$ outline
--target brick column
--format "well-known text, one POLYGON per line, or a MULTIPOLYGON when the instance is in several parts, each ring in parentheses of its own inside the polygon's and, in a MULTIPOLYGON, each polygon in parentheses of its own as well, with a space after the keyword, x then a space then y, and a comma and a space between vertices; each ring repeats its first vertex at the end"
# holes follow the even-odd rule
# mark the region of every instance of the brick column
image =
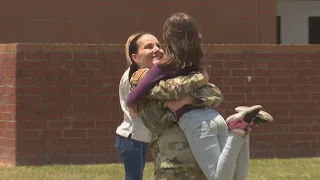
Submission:
POLYGON ((15 116, 16 108, 16 57, 15 48, 16 50, 16 44, 9 45, 0 45, 0 164, 14 164, 16 160, 16 120, 15 116))

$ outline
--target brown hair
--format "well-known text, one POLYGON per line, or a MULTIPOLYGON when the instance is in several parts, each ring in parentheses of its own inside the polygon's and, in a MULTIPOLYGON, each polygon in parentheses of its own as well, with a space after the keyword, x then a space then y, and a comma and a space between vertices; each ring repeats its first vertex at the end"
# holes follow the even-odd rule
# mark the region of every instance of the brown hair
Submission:
POLYGON ((204 65, 204 54, 201 47, 201 40, 195 20, 192 17, 185 13, 178 12, 170 16, 165 22, 163 28, 163 38, 165 45, 166 43, 165 49, 166 57, 163 62, 162 67, 171 64, 175 65, 179 69, 183 69, 187 67, 192 67, 198 70, 202 70, 204 65))
POLYGON ((129 75, 129 79, 131 78, 132 74, 138 70, 139 68, 138 64, 132 59, 132 54, 134 54, 138 52, 138 48, 139 48, 137 43, 138 39, 144 35, 149 34, 151 33, 143 32, 137 32, 139 33, 135 33, 130 36, 127 41, 125 47, 126 60, 128 65, 130 68, 129 75))

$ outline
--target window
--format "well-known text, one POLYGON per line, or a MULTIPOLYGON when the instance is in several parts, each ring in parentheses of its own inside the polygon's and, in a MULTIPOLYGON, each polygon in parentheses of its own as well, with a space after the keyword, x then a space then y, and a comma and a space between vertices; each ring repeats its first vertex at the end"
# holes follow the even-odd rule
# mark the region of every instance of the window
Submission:
POLYGON ((276 29, 277 29, 276 31, 277 35, 276 33, 277 39, 277 44, 281 44, 281 16, 277 16, 276 25, 276 29))

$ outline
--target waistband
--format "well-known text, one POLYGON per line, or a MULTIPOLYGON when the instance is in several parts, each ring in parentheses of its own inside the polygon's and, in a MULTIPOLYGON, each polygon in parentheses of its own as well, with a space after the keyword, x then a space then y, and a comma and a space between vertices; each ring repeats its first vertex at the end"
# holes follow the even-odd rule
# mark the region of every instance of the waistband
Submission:
POLYGON ((200 109, 204 107, 198 107, 191 105, 184 105, 184 106, 177 110, 176 113, 176 118, 178 123, 182 115, 184 115, 184 114, 193 110, 200 109))

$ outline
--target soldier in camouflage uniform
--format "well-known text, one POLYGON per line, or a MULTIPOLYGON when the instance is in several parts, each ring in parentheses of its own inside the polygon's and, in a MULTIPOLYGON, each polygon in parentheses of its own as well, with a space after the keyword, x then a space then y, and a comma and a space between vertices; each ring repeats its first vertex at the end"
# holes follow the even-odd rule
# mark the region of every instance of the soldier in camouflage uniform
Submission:
MULTIPOLYGON (((176 119, 174 114, 166 108, 164 108, 164 100, 180 99, 190 94, 194 97, 202 100, 202 103, 196 105, 203 107, 210 107, 219 105, 222 99, 221 91, 217 87, 212 84, 208 84, 204 77, 201 73, 193 73, 187 76, 179 76, 175 78, 164 81, 160 81, 149 93, 147 97, 150 100, 142 101, 137 107, 137 112, 145 124, 145 125, 152 133, 151 147, 153 152, 155 175, 155 179, 177 180, 194 179, 206 179, 194 158, 187 141, 181 129, 174 123, 176 119)), ((148 71, 147 69, 141 69, 134 73, 130 81, 133 88, 135 87, 148 71)))
MULTIPOLYGON (((254 106, 231 116, 225 122, 219 113, 211 109, 205 108, 196 109, 194 105, 187 105, 175 110, 179 126, 183 131, 188 140, 189 144, 198 163, 208 179, 221 180, 229 180, 234 179, 234 173, 236 169, 236 164, 246 166, 242 178, 246 179, 247 166, 249 159, 239 160, 241 155, 240 151, 244 148, 244 144, 252 127, 256 125, 255 118, 263 106, 254 106), (231 133, 229 134, 226 122, 229 124, 229 129, 231 133)), ((137 104, 137 111, 148 128, 152 128, 152 125, 147 125, 147 123, 153 124, 154 121, 158 121, 163 124, 170 124, 166 115, 171 112, 166 112, 163 102, 169 97, 157 97, 156 100, 150 99, 140 102, 145 94, 150 91, 159 80, 167 79, 190 72, 190 70, 199 71, 203 70, 203 54, 200 44, 200 37, 193 19, 188 15, 184 13, 176 13, 167 19, 164 26, 164 31, 163 35, 167 50, 167 56, 164 61, 153 66, 146 77, 139 84, 129 95, 126 101, 127 107, 133 107, 137 104), (154 116, 156 107, 160 113, 160 119, 154 116), (150 122, 145 121, 150 119, 155 118, 150 122), (161 119, 162 115, 166 118, 161 119)), ((180 147, 185 147, 183 143, 169 142, 166 140, 173 138, 169 136, 165 137, 164 133, 158 130, 159 126, 153 126, 154 131, 150 130, 155 134, 152 138, 153 144, 156 172, 155 177, 159 179, 185 179, 200 178, 193 174, 187 174, 193 171, 192 166, 183 163, 183 159, 177 158, 178 154, 173 153, 169 150, 179 150, 180 147)), ((212 106, 214 104, 206 104, 206 97, 214 97, 218 93, 213 93, 213 89, 207 86, 199 88, 208 88, 209 95, 202 92, 194 94, 195 91, 188 91, 196 99, 202 99, 202 103, 198 107, 212 106)), ((168 95, 176 86, 180 90, 188 90, 193 88, 192 82, 188 83, 189 87, 185 88, 180 84, 181 80, 173 80, 166 88, 168 95)), ((139 71, 132 77, 136 77, 138 83, 144 73, 139 71)), ((178 96, 184 93, 172 93, 178 96)), ((174 117, 173 115, 167 117, 174 117)))

